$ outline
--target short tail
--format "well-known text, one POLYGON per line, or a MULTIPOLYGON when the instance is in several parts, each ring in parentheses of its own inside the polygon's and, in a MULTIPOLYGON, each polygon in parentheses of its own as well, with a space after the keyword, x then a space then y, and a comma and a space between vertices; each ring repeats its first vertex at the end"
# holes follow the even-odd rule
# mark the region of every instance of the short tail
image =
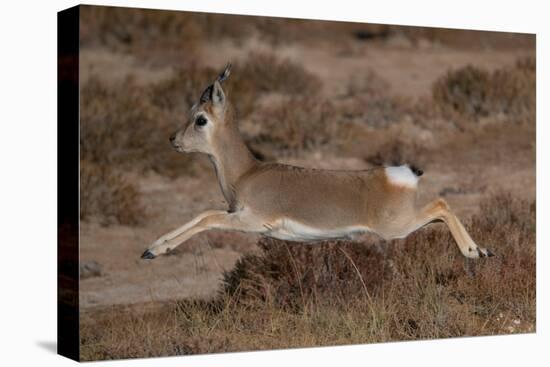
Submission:
POLYGON ((422 176, 424 172, 423 170, 414 165, 409 165, 409 167, 414 174, 418 177, 422 176))

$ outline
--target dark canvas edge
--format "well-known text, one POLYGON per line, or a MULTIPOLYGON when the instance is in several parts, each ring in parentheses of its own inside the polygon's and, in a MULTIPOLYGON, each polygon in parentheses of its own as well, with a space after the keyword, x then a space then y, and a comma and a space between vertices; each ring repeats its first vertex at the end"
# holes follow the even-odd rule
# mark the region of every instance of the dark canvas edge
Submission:
POLYGON ((79 314, 79 19, 80 12, 79 5, 57 13, 57 50, 58 54, 57 73, 57 164, 58 168, 57 177, 58 234, 57 263, 57 353, 68 358, 79 361, 80 357, 79 314))

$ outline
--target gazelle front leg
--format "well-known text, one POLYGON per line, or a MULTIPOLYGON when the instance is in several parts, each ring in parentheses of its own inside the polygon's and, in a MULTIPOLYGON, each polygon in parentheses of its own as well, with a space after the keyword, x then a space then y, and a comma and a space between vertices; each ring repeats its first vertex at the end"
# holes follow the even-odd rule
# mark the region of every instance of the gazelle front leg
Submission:
POLYGON ((244 216, 239 212, 233 213, 229 213, 225 211, 217 210, 210 210, 202 213, 181 227, 163 236, 153 243, 141 256, 144 259, 152 259, 159 255, 167 253, 187 240, 194 235, 206 230, 215 229, 220 229, 241 231, 250 232, 260 232, 265 229, 260 225, 255 225, 253 220, 244 216))
POLYGON ((164 246, 167 245, 170 240, 172 240, 189 229, 194 226, 203 219, 209 216, 219 214, 223 214, 228 213, 222 210, 208 210, 198 215, 190 221, 186 223, 182 226, 162 236, 158 239, 142 254, 141 258, 146 259, 151 259, 156 256, 152 249, 160 249, 164 246))

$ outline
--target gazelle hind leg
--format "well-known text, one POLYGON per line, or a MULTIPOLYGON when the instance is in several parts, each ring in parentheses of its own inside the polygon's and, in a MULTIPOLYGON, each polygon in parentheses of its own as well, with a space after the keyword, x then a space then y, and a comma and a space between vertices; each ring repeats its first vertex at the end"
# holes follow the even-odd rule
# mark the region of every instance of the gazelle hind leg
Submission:
POLYGON ((473 240, 457 217, 453 214, 448 205, 443 199, 439 198, 428 204, 419 211, 410 232, 412 232, 432 222, 440 220, 446 223, 457 245, 464 256, 470 258, 474 258, 494 256, 494 254, 489 250, 478 246, 473 240))

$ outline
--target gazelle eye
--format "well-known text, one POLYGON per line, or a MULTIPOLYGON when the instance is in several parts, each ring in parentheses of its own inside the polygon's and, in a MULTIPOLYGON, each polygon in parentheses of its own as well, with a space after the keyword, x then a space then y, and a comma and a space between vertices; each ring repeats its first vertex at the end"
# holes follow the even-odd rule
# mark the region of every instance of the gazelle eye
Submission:
POLYGON ((207 124, 207 119, 202 116, 199 116, 196 120, 196 122, 195 120, 196 125, 201 126, 203 126, 207 124))

